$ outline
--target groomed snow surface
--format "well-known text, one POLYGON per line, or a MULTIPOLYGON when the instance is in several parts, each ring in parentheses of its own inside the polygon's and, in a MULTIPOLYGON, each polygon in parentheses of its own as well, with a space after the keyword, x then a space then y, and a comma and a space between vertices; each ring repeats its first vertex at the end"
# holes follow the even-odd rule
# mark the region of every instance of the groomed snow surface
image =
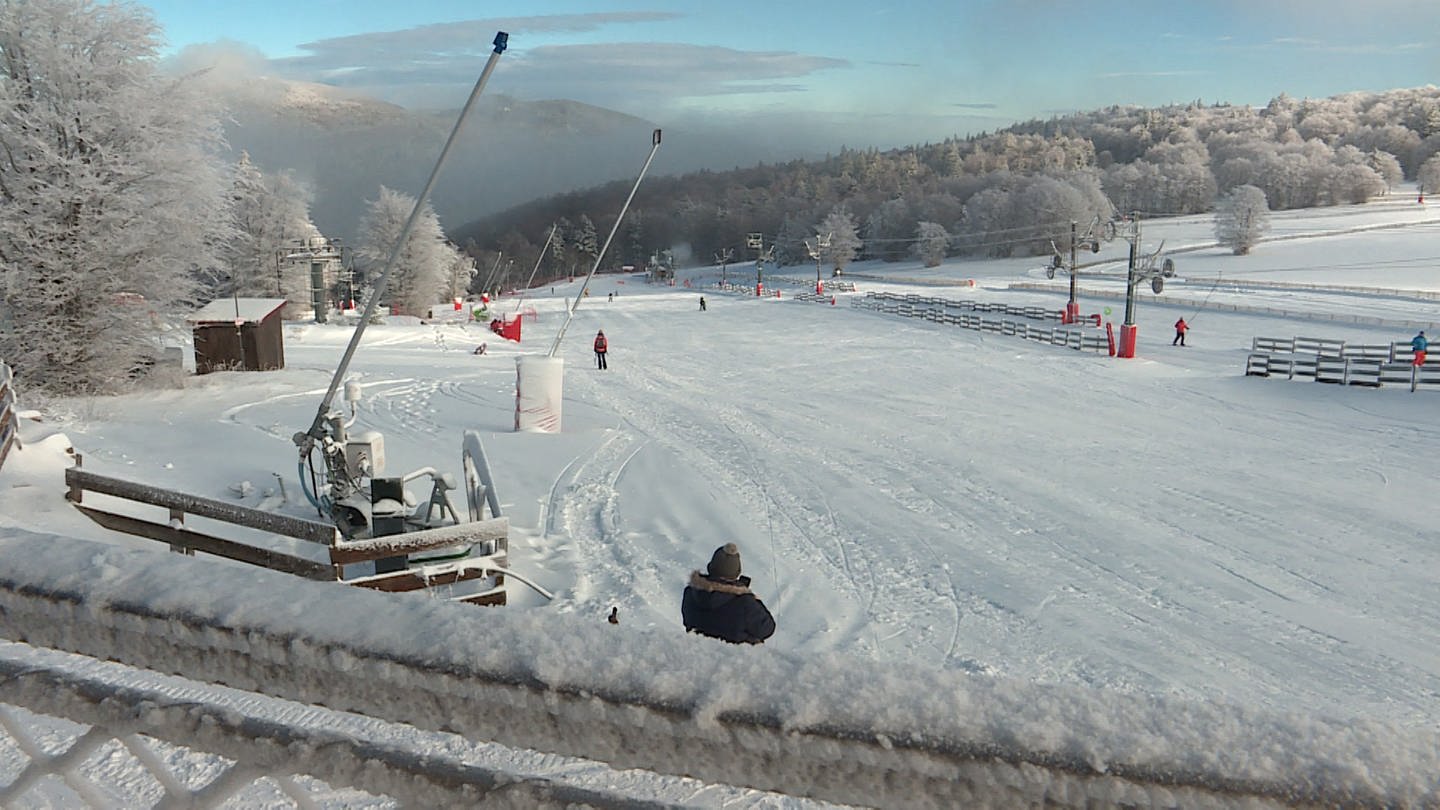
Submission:
MULTIPOLYGON (((511 565, 557 595, 553 603, 512 584, 510 607, 478 613, 506 640, 509 665, 637 688, 682 683, 724 706, 757 702, 880 727, 901 721, 948 731, 981 726, 1025 749, 1108 752, 1166 762, 1178 740, 1200 741, 1186 761, 1233 766, 1231 752, 1293 752, 1240 766, 1250 777, 1304 769, 1310 783, 1422 805, 1440 797, 1434 732, 1440 684, 1440 550, 1435 547, 1440 391, 1342 386, 1243 376, 1252 338, 1305 336, 1384 345, 1439 323, 1440 261, 1440 215, 1405 195, 1366 206, 1273 214, 1277 239, 1240 258, 1214 247, 1206 217, 1144 222, 1146 252, 1164 240, 1178 271, 1158 300, 1139 304, 1140 356, 1129 360, 852 308, 851 296, 883 291, 1061 310, 1069 280, 1046 280, 1040 259, 851 267, 859 292, 837 294, 834 305, 793 300, 815 271, 792 267, 765 278, 780 299, 716 292, 720 269, 682 271, 678 287, 649 286, 639 276, 599 276, 579 305, 559 352, 565 360, 563 430, 555 435, 513 432, 517 356, 547 352, 580 285, 548 287, 496 306, 535 308, 518 346, 477 325, 396 323, 370 327, 350 369, 365 391, 356 428, 383 432, 390 474, 431 466, 459 475, 462 431, 480 430, 510 526, 511 565), (780 630, 764 647, 736 648, 682 633, 677 606, 686 577, 724 542, 737 542, 754 588, 775 614, 780 630), (809 663, 874 676, 831 684, 789 677, 809 663), (602 327, 610 341, 609 370, 594 370, 589 341, 602 327), (1171 323, 1183 315, 1192 325, 1187 347, 1171 347, 1171 323), (720 659, 727 683, 707 683, 720 659)), ((165 553, 157 544, 100 530, 63 501, 64 446, 82 453, 86 470, 313 518, 300 496, 291 435, 308 427, 351 332, 344 325, 286 324, 285 371, 190 377, 183 389, 51 404, 0 473, 0 535, 29 550, 38 533, 165 553)), ((436 660, 496 660, 483 632, 453 638, 432 623, 467 606, 417 606, 408 625, 406 608, 424 596, 367 596, 394 604, 383 620, 337 611, 331 633, 436 660)), ((625 775, 626 792, 640 799, 694 806, 804 806, 802 799, 625 775)), ((1080 308, 1119 325, 1124 313, 1122 264, 1080 276, 1080 308)), ((616 772, 514 753, 517 770, 561 773, 577 785, 610 785, 616 772)), ((263 625, 279 606, 260 593, 225 605, 231 621, 263 625)), ((88 569, 59 543, 54 563, 91 580, 136 586, 135 572, 88 569)), ((137 780, 126 756, 96 763, 121 804, 137 780)), ((75 796, 47 780, 21 806, 63 806, 75 796)), ((195 593, 202 585, 154 581, 153 604, 195 593)), ((27 758, 0 742, 0 780, 19 771, 27 758)), ((257 785, 229 806, 272 806, 275 791, 257 785)), ((105 565, 139 565, 146 555, 96 554, 105 565)), ((730 265, 727 279, 754 283, 753 265, 730 265)), ((1124 260, 1120 239, 1097 257, 1124 260)), ((219 581, 237 566, 211 559, 219 581)), ((347 806, 343 790, 316 800, 347 806)), ((415 746, 439 745, 414 731, 415 746)))

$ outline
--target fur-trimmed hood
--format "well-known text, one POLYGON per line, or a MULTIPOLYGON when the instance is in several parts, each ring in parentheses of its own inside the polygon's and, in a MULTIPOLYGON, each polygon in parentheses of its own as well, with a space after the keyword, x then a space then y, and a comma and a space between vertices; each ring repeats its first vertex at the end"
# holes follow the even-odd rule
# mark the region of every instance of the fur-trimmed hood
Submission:
POLYGON ((689 585, 698 591, 707 591, 735 595, 739 595, 751 593, 748 585, 733 581, 715 580, 710 578, 698 571, 692 571, 689 585))

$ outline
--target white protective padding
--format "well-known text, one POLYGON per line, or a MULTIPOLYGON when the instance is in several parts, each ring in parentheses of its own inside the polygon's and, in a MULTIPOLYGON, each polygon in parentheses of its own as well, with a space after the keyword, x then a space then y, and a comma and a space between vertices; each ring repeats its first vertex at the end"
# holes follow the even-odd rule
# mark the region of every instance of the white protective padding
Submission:
POLYGON ((523 355, 517 358, 517 370, 515 431, 558 433, 561 429, 564 363, 562 358, 534 355, 523 355))

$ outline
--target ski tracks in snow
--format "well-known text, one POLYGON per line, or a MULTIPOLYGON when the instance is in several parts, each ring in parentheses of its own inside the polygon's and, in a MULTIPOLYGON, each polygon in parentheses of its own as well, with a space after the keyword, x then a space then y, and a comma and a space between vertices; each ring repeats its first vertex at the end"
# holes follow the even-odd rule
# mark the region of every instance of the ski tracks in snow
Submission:
POLYGON ((627 579, 626 571, 635 563, 624 551, 617 486, 628 464, 645 446, 644 440, 625 428, 610 429, 598 447, 588 455, 576 458, 562 470, 551 487, 541 520, 543 534, 539 542, 539 561, 550 567, 562 567, 570 570, 573 584, 569 593, 557 601, 557 610, 601 609, 619 590, 616 581, 627 579), (554 544, 554 538, 564 538, 564 544, 554 544))

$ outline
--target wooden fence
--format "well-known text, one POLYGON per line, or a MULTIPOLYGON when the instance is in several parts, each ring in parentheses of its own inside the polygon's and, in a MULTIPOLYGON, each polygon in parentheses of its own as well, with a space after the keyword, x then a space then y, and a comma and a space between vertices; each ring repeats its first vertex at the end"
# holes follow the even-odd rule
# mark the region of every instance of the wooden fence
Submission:
POLYGON ((12 369, 5 363, 0 360, 0 467, 2 467, 11 449, 19 445, 17 418, 15 411, 16 401, 12 369))
POLYGON ((334 525, 253 509, 239 505, 97 474, 81 468, 81 457, 76 455, 76 466, 66 469, 67 499, 81 512, 105 528, 166 543, 177 553, 192 555, 197 551, 314 580, 333 581, 386 592, 409 592, 491 578, 478 593, 455 597, 453 601, 482 605, 505 605, 508 546, 508 519, 503 517, 362 540, 345 541, 334 525), (346 577, 346 566, 407 557, 467 545, 472 552, 463 558, 387 572, 346 577), (82 503, 86 491, 130 504, 168 509, 167 522, 159 522, 82 503), (187 515, 250 531, 250 541, 197 531, 185 525, 187 515), (266 537, 280 536, 324 547, 322 559, 263 546, 266 537))
POLYGON ((1440 389, 1440 365, 1414 366, 1414 352, 1409 342, 1397 342, 1386 344, 1356 344, 1334 339, 1301 337, 1287 338, 1255 337, 1245 363, 1245 376, 1278 377, 1289 379, 1307 379, 1324 383, 1370 387, 1389 385, 1408 385, 1412 392, 1425 388, 1440 389))
POLYGON ((1061 311, 1032 306, 1024 307, 995 303, 955 300, 922 295, 867 292, 864 297, 850 300, 854 307, 986 332, 1021 338, 1082 351, 1108 352, 1110 347, 1108 335, 1093 328, 1061 328, 1038 325, 1030 321, 1053 322, 1063 319, 1061 311), (996 313, 1013 317, 986 318, 987 313, 996 313))

